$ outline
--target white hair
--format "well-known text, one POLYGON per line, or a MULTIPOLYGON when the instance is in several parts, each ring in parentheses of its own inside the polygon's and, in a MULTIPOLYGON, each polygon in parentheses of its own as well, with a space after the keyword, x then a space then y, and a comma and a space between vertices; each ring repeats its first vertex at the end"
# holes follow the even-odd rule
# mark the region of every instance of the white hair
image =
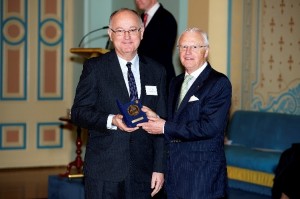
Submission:
POLYGON ((204 31, 196 27, 191 27, 193 28, 188 28, 184 31, 183 32, 178 39, 177 43, 179 43, 179 41, 183 33, 184 34, 186 32, 196 32, 200 34, 203 38, 204 42, 204 46, 205 45, 209 46, 209 42, 207 33, 204 31))

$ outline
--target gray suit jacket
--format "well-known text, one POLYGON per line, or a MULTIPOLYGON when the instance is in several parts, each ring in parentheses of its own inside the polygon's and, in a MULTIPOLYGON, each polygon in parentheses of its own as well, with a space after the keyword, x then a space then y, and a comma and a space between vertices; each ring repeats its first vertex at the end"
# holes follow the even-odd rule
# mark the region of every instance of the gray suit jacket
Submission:
POLYGON ((169 151, 167 181, 167 185, 168 193, 173 193, 174 198, 182 198, 197 199, 202 198, 211 199, 225 197, 227 190, 227 180, 226 163, 224 151, 224 132, 227 124, 230 105, 231 105, 231 84, 226 76, 216 71, 208 64, 204 70, 195 81, 184 98, 178 109, 177 106, 181 85, 185 74, 181 74, 172 81, 170 87, 168 105, 168 120, 165 125, 164 134, 169 144, 169 151), (194 101, 189 101, 193 95, 194 101))
MULTIPOLYGON (((84 169, 84 173, 87 179, 110 181, 118 182, 125 179, 131 169, 136 181, 146 182, 150 185, 152 172, 164 172, 164 140, 162 136, 151 135, 140 129, 132 133, 124 132, 120 130, 109 130, 106 128, 108 115, 120 113, 116 103, 117 98, 123 103, 129 102, 130 100, 115 50, 99 57, 88 59, 84 64, 82 73, 77 87, 76 94, 72 108, 71 113, 72 122, 81 127, 88 129, 88 141, 86 149, 84 169)), ((161 65, 151 59, 140 56, 139 58, 141 85, 141 102, 155 111, 162 117, 166 117, 166 105, 165 70, 161 65), (145 85, 156 86, 157 90, 157 95, 146 95, 145 85)))

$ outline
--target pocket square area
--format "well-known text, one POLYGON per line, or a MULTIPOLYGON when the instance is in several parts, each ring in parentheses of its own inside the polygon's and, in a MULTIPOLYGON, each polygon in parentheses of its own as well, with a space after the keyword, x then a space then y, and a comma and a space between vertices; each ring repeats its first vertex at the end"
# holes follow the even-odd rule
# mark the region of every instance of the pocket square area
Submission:
POLYGON ((199 99, 195 96, 194 95, 190 97, 189 102, 198 101, 199 99))

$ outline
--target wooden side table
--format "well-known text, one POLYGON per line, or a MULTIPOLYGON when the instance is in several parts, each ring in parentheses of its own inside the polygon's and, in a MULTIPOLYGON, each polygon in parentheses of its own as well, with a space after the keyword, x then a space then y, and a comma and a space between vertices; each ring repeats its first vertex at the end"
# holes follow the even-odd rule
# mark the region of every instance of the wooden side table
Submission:
MULTIPOLYGON (((79 177, 83 177, 83 172, 82 167, 83 169, 83 163, 84 163, 81 156, 82 151, 81 149, 82 145, 81 132, 81 127, 77 126, 77 131, 76 129, 77 135, 76 140, 75 145, 76 143, 76 157, 74 161, 70 162, 67 166, 67 170, 65 173, 61 174, 59 175, 63 177, 75 178, 79 177), (71 173, 72 167, 75 167, 77 172, 76 174, 71 173)), ((73 125, 71 119, 68 117, 59 117, 59 120, 62 121, 67 122, 67 125, 73 125)))

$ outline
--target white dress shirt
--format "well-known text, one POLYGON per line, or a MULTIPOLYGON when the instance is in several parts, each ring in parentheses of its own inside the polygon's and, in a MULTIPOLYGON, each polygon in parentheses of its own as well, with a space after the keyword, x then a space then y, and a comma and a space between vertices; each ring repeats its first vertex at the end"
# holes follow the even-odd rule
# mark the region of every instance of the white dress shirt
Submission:
MULTIPOLYGON (((139 58, 137 54, 130 62, 132 63, 131 68, 132 72, 134 76, 138 94, 138 98, 140 98, 141 94, 141 84, 139 66, 139 58)), ((124 80, 127 88, 128 94, 130 97, 130 92, 128 80, 128 75, 127 77, 128 72, 128 68, 126 65, 128 61, 125 60, 120 57, 118 57, 118 58, 121 68, 124 80)), ((112 125, 112 119, 114 116, 114 114, 110 114, 108 117, 107 122, 107 129, 111 129, 116 130, 117 128, 116 126, 112 125)))

